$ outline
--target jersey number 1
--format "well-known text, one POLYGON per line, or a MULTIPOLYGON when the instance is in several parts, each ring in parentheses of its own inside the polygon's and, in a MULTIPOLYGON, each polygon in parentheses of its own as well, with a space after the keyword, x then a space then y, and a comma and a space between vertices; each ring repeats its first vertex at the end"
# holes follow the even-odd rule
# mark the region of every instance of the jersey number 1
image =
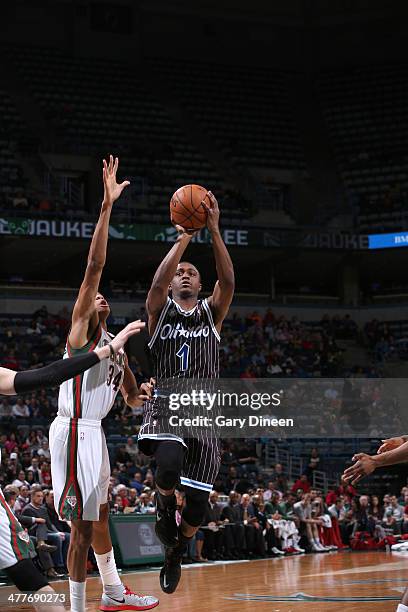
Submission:
POLYGON ((186 371, 188 369, 189 363, 189 357, 190 347, 187 343, 183 343, 183 344, 180 348, 176 354, 176 355, 181 361, 181 365, 180 367, 182 371, 186 371))

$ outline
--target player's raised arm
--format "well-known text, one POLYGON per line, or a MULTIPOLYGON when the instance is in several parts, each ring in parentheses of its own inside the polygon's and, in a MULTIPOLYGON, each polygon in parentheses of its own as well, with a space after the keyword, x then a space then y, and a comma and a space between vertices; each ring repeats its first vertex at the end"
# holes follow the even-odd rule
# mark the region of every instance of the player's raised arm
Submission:
POLYGON ((166 302, 170 284, 175 274, 182 257, 193 235, 177 224, 176 227, 179 233, 175 243, 163 260, 156 271, 146 300, 146 308, 149 318, 149 331, 152 335, 159 314, 166 302))
MULTIPOLYGON (((104 359, 110 358, 121 349, 130 337, 140 332, 146 324, 138 320, 129 324, 114 338, 110 344, 99 348, 92 352, 70 358, 58 360, 44 367, 36 369, 19 372, 14 371, 7 368, 0 368, 0 394, 5 395, 11 395, 29 392, 38 389, 46 387, 55 387, 85 371, 100 361, 104 359)), ((143 387, 139 394, 150 395, 149 387, 143 387)))
POLYGON ((211 204, 209 205, 204 199, 203 203, 207 210, 207 227, 211 233, 217 273, 218 279, 215 285, 212 295, 208 298, 208 302, 212 310, 216 328, 220 331, 222 323, 227 314, 233 298, 235 284, 235 280, 233 264, 230 256, 221 236, 219 225, 219 217, 220 213, 218 203, 214 195, 209 190, 208 194, 211 204))
POLYGON ((115 181, 118 168, 118 158, 110 157, 109 164, 103 159, 103 172, 104 194, 100 215, 93 235, 88 256, 87 267, 85 273, 74 308, 72 318, 72 325, 69 337, 69 342, 73 348, 81 348, 88 340, 88 330, 93 332, 98 323, 98 315, 95 309, 95 300, 98 290, 100 280, 106 259, 109 224, 113 203, 119 198, 123 190, 130 183, 126 181, 119 184, 115 181))

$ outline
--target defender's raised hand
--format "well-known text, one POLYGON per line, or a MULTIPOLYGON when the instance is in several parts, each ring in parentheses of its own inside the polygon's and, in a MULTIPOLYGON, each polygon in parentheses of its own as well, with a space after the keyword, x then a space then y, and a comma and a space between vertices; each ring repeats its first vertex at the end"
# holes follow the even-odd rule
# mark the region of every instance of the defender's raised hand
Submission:
POLYGON ((145 327, 145 323, 140 320, 137 320, 130 323, 115 336, 110 343, 115 353, 122 348, 130 337, 137 334, 145 327))
POLYGON ((108 165, 105 159, 103 161, 103 172, 104 194, 104 201, 111 206, 120 196, 125 187, 126 187, 131 183, 128 181, 124 181, 118 185, 116 178, 119 162, 117 156, 115 160, 111 154, 110 156, 108 165))

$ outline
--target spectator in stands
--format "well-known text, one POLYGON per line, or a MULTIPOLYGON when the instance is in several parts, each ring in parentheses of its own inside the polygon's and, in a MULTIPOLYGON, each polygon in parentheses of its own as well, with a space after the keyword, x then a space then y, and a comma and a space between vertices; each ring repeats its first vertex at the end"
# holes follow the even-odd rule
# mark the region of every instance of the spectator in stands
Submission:
POLYGON ((307 477, 309 481, 313 481, 313 472, 319 468, 320 459, 317 447, 313 447, 311 451, 311 454, 308 461, 307 470, 307 477))
POLYGON ((125 451, 132 462, 135 463, 139 454, 138 448, 136 444, 135 445, 134 440, 132 437, 128 437, 127 442, 125 447, 125 451))
POLYGON ((18 476, 14 481, 13 479, 12 485, 18 488, 18 490, 21 486, 25 485, 28 489, 29 484, 25 478, 25 474, 24 470, 20 470, 18 474, 18 476))
POLYGON ((293 507, 295 513, 298 517, 300 524, 300 535, 305 536, 309 547, 312 552, 321 552, 325 550, 320 541, 318 527, 322 525, 322 521, 317 518, 312 518, 312 508, 310 494, 308 493, 304 493, 301 501, 295 503, 293 507))
POLYGON ((291 489, 291 492, 296 492, 300 489, 305 493, 309 492, 311 487, 310 488, 310 483, 308 482, 307 473, 303 473, 298 480, 296 480, 291 489))
POLYGON ((43 460, 41 464, 41 476, 42 484, 47 487, 51 486, 51 471, 50 460, 43 460))
POLYGON ((138 494, 140 495, 143 490, 144 486, 143 481, 142 474, 140 471, 136 471, 134 475, 133 480, 130 481, 130 485, 131 487, 136 489, 138 494))
POLYGON ((369 532, 371 536, 374 534, 375 526, 375 522, 370 514, 369 509, 369 498, 365 495, 361 495, 358 501, 357 510, 354 515, 355 521, 354 531, 363 531, 369 532))
POLYGON ((389 508, 385 513, 381 525, 384 531, 386 536, 393 535, 397 535, 401 534, 401 530, 402 522, 397 521, 393 515, 393 511, 389 508))
POLYGON ((26 506, 22 512, 22 516, 27 516, 36 519, 44 519, 44 524, 42 521, 36 526, 34 535, 42 542, 46 540, 52 542, 56 549, 52 556, 56 566, 56 570, 64 574, 66 566, 66 561, 70 537, 70 533, 61 532, 51 523, 46 506, 43 504, 44 496, 40 486, 38 485, 31 488, 30 503, 26 506))
POLYGON ((54 504, 54 495, 52 490, 45 491, 45 505, 50 523, 53 525, 58 532, 66 533, 70 534, 71 530, 69 524, 65 520, 61 520, 58 515, 55 509, 54 504))
POLYGON ((263 532, 266 544, 267 554, 269 556, 282 556, 284 553, 281 549, 280 539, 277 530, 268 518, 265 507, 265 503, 261 497, 255 494, 252 499, 255 512, 255 517, 263 532))
POLYGON ((31 464, 27 469, 27 479, 28 481, 29 472, 32 472, 32 478, 34 483, 44 484, 42 482, 41 472, 39 466, 39 461, 38 457, 33 457, 31 463, 31 464))
POLYGON ((344 479, 341 479, 339 487, 336 490, 336 495, 339 496, 344 496, 345 500, 346 502, 346 500, 350 503, 351 500, 357 495, 357 491, 356 490, 352 485, 347 483, 344 479))
POLYGON ((282 464, 278 463, 274 466, 274 470, 272 474, 272 478, 275 484, 277 490, 281 493, 286 493, 288 486, 287 477, 284 472, 282 464))
POLYGON ((403 519, 404 511, 404 507, 400 505, 399 504, 396 495, 392 495, 390 499, 390 505, 386 508, 385 513, 383 519, 385 519, 387 514, 391 511, 391 514, 397 522, 397 523, 401 523, 403 519))
POLYGON ((115 503, 117 503, 116 497, 118 496, 121 498, 122 504, 121 502, 121 507, 123 508, 127 507, 129 503, 127 497, 127 489, 126 485, 122 484, 118 484, 115 490, 114 489, 115 499, 115 503))
POLYGON ((50 460, 50 455, 49 444, 47 439, 43 439, 41 445, 41 446, 38 450, 38 456, 42 458, 44 458, 50 460))
POLYGON ((220 528, 225 524, 221 517, 223 507, 218 500, 218 494, 216 491, 212 491, 209 496, 208 504, 203 524, 208 529, 203 529, 204 537, 204 545, 203 550, 204 557, 210 560, 215 560, 224 558, 222 554, 224 542, 224 529, 220 528))
POLYGON ((30 414, 29 408, 22 398, 17 398, 16 402, 13 407, 12 410, 12 417, 15 418, 29 418, 30 414))
POLYGON ((376 523, 381 521, 384 515, 384 511, 380 503, 379 498, 378 496, 372 494, 371 499, 369 511, 370 515, 372 516, 376 523))
POLYGON ((137 512, 143 514, 154 514, 156 510, 155 511, 155 506, 151 500, 150 496, 148 493, 144 492, 140 495, 139 499, 139 503, 137 507, 137 512))
POLYGON ((249 494, 243 494, 241 498, 241 520, 244 526, 246 551, 249 557, 256 555, 259 556, 265 556, 265 543, 263 537, 263 532, 260 524, 257 520, 254 506, 251 501, 251 498, 249 494))
POLYGON ((229 494, 229 499, 228 504, 222 509, 221 520, 226 521, 224 536, 224 544, 227 556, 229 556, 236 559, 243 558, 245 545, 245 533, 241 515, 241 508, 239 502, 239 494, 233 490, 229 494))
POLYGON ((229 469, 228 470, 228 476, 226 480, 225 486, 227 491, 235 490, 235 489, 240 482, 240 480, 237 474, 237 469, 234 465, 230 465, 229 469))
POLYGON ((19 492, 15 500, 14 510, 17 515, 21 514, 25 506, 29 503, 30 499, 29 490, 28 484, 22 484, 19 488, 19 492))
POLYGON ((272 496, 276 491, 275 485, 275 481, 271 480, 267 482, 267 488, 264 492, 263 494, 263 498, 265 502, 269 502, 270 501, 272 496))
POLYGON ((6 451, 9 455, 13 452, 18 449, 18 446, 15 433, 10 433, 7 437, 4 443, 4 447, 6 451))
POLYGON ((138 504, 137 492, 135 488, 129 488, 128 493, 128 507, 132 508, 136 508, 138 504))
POLYGON ((6 475, 8 482, 11 482, 17 478, 20 471, 22 467, 16 452, 12 452, 10 455, 9 460, 6 460, 5 465, 7 469, 6 475))

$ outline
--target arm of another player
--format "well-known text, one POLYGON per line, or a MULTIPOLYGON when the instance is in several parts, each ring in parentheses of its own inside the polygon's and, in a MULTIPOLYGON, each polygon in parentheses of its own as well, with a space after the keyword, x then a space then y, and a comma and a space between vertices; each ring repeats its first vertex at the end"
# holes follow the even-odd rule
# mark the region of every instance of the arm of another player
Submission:
POLYGON ((0 368, 0 394, 7 395, 13 395, 21 393, 26 393, 44 387, 55 387, 85 371, 103 359, 110 358, 111 352, 110 346, 115 353, 121 349, 130 337, 140 332, 146 324, 138 320, 129 324, 115 336, 110 345, 99 348, 92 352, 70 358, 58 360, 44 367, 33 370, 18 372, 5 368, 0 368))
POLYGON ((159 315, 165 304, 167 299, 170 284, 175 274, 182 257, 194 233, 188 233, 185 229, 178 225, 176 225, 179 234, 174 245, 167 254, 157 269, 147 296, 146 303, 146 308, 149 318, 149 333, 153 334, 159 315))
POLYGON ((383 452, 379 454, 371 456, 364 453, 355 454, 352 459, 355 463, 344 471, 343 478, 348 482, 355 484, 365 476, 371 474, 376 468, 407 462, 408 460, 408 442, 404 442, 404 443, 390 451, 383 452))
POLYGON ((72 325, 69 337, 69 342, 73 348, 80 348, 85 345, 88 340, 88 329, 94 330, 98 323, 98 316, 94 304, 106 258, 110 217, 113 204, 120 196, 124 188, 129 185, 129 181, 125 181, 120 184, 116 183, 116 177, 119 161, 111 155, 108 163, 103 159, 103 172, 104 194, 100 215, 93 235, 88 256, 87 267, 85 273, 74 308, 72 318, 72 325))
POLYGON ((230 256, 221 236, 219 225, 219 217, 220 213, 218 203, 214 195, 209 190, 208 195, 211 203, 210 205, 203 201, 203 205, 206 207, 208 216, 207 221, 207 227, 211 233, 217 273, 218 279, 215 285, 212 295, 207 299, 213 313, 215 326, 220 332, 222 323, 227 314, 234 295, 235 283, 234 267, 230 256))
POLYGON ((131 407, 141 407, 144 401, 151 399, 155 382, 153 378, 150 379, 150 382, 146 382, 141 384, 140 388, 138 388, 135 377, 127 363, 126 364, 123 382, 121 388, 121 392, 126 404, 131 407))

